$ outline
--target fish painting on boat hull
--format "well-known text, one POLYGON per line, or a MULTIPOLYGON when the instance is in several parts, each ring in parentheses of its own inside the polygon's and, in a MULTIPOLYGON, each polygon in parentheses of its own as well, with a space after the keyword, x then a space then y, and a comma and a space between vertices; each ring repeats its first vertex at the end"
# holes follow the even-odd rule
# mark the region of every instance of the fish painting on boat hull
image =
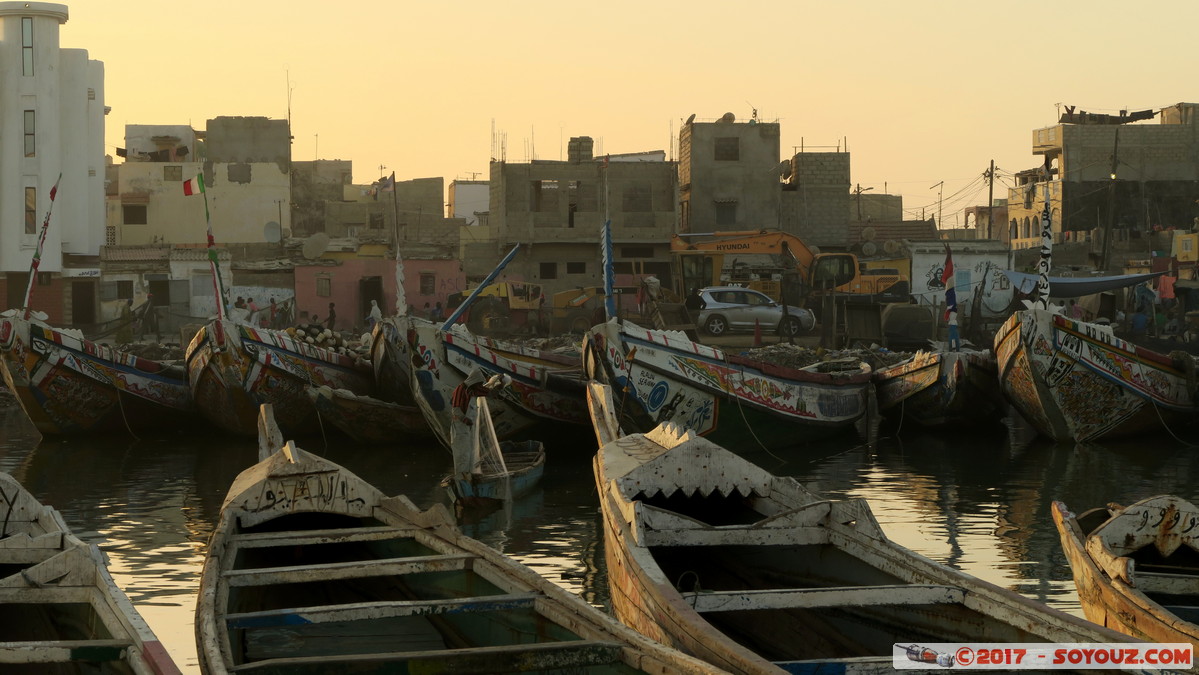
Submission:
POLYGON ((232 433, 247 436, 256 435, 258 408, 263 403, 275 404, 277 423, 288 433, 296 436, 319 431, 319 418, 308 392, 310 386, 327 386, 361 395, 371 393, 371 372, 369 364, 296 340, 283 332, 255 328, 222 319, 206 324, 193 339, 187 350, 187 370, 196 406, 210 422, 232 433))
POLYGON ((626 430, 647 432, 664 422, 671 422, 720 443, 735 445, 748 443, 768 448, 785 447, 847 430, 866 413, 871 388, 869 366, 859 363, 847 372, 830 373, 777 366, 731 355, 689 340, 685 336, 612 322, 594 327, 585 339, 584 368, 590 378, 612 386, 621 424, 626 430))
POLYGON ((1070 319, 1047 310, 1031 309, 1014 313, 996 335, 995 343, 1003 394, 1039 432, 1057 441, 1087 442, 1112 437, 1176 428, 1192 420, 1196 411, 1194 396, 1180 362, 1116 337, 1105 327, 1070 319))
POLYGON ((73 336, 61 331, 18 318, 0 319, 0 356, 5 382, 39 432, 45 435, 65 435, 89 432, 118 432, 135 433, 140 430, 177 428, 191 424, 194 418, 191 395, 184 370, 73 336))

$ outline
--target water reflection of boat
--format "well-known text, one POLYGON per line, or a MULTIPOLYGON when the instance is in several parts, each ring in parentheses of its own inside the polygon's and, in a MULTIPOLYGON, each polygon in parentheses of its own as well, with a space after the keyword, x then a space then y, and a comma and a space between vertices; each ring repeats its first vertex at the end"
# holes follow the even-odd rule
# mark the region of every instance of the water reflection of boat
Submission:
POLYGON ((1053 503, 1052 514, 1075 581, 1083 611, 1089 620, 1114 628, 1144 641, 1166 643, 1189 643, 1199 649, 1199 509, 1179 497, 1163 495, 1144 499, 1126 507, 1116 505, 1092 509, 1076 515, 1062 502, 1053 503))
POLYGON ((1005 396, 1039 432, 1057 441, 1092 442, 1103 438, 1159 431, 1192 422, 1196 412, 1194 383, 1188 384, 1188 373, 1195 374, 1194 358, 1184 353, 1177 357, 1158 353, 1116 337, 1109 327, 1070 319, 1046 309, 1031 309, 1015 312, 996 333, 995 344, 1001 385, 1005 396))
POLYGON ((998 386, 996 361, 992 352, 971 350, 955 351, 920 351, 904 361, 877 369, 873 375, 880 414, 903 421, 910 421, 929 427, 956 425, 997 424, 1003 415, 1004 402, 998 386))
POLYGON ((884 667, 905 656, 896 643, 912 641, 948 643, 976 640, 981 635, 998 642, 1042 643, 1131 641, 1126 636, 1079 619, 920 556, 888 540, 864 499, 829 500, 809 491, 793 479, 776 477, 689 430, 666 424, 646 434, 621 436, 608 388, 594 384, 588 394, 600 449, 595 461, 595 476, 605 523, 605 548, 613 611, 621 621, 642 633, 731 671, 764 673, 801 664, 807 668, 884 667))
POLYGON ((314 406, 307 393, 309 386, 329 386, 335 389, 345 389, 357 394, 371 394, 372 382, 371 365, 353 356, 344 355, 300 341, 282 331, 257 328, 226 319, 215 319, 200 329, 187 348, 186 359, 188 377, 196 407, 213 424, 232 433, 249 436, 255 433, 258 405, 268 402, 277 406, 280 425, 294 436, 315 432, 319 428, 314 406))
POLYGON ((796 369, 748 359, 691 341, 681 332, 649 330, 617 319, 594 327, 584 340, 584 367, 590 379, 610 385, 616 392, 616 413, 626 429, 646 432, 668 421, 733 448, 745 445, 747 438, 766 448, 786 447, 851 429, 858 420, 866 415, 870 394, 871 367, 857 360, 822 363, 796 369))
POLYGON ((144 358, 84 339, 68 331, 58 330, 41 323, 14 317, 0 318, 0 362, 5 382, 39 432, 47 436, 104 432, 137 433, 152 429, 175 429, 193 424, 195 416, 185 370, 180 366, 144 358))
POLYGON ((4 646, 4 664, 9 668, 29 667, 31 672, 127 672, 161 675, 180 672, 153 632, 109 574, 104 556, 96 546, 85 543, 71 533, 62 516, 52 508, 41 504, 11 476, 0 472, 0 601, 8 609, 0 614, 0 641, 4 646))
POLYGON ((197 641, 204 671, 214 673, 251 669, 256 672, 379 671, 413 672, 430 667, 443 672, 499 672, 589 669, 605 672, 709 673, 707 665, 668 650, 621 626, 595 608, 491 548, 461 535, 442 507, 420 512, 406 497, 389 497, 341 467, 286 443, 270 421, 270 406, 264 406, 261 448, 272 453, 237 477, 227 496, 208 551, 197 609, 197 641))

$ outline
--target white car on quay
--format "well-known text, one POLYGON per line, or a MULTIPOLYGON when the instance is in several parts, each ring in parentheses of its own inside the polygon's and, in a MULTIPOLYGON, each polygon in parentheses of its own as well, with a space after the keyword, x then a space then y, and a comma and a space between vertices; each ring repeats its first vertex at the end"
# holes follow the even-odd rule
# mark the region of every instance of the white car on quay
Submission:
POLYGON ((783 336, 796 336, 813 330, 816 324, 815 315, 805 308, 788 305, 785 313, 782 305, 761 292, 737 286, 702 287, 700 295, 706 303, 705 307, 697 312, 696 323, 707 334, 718 337, 733 332, 753 332, 757 324, 763 331, 772 330, 783 336))

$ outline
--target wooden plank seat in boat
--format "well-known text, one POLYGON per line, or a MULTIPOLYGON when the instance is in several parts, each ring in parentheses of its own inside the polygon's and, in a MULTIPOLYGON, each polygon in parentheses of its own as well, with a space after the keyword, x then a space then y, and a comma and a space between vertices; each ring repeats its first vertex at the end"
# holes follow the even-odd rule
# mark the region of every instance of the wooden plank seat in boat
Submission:
POLYGON ((86 662, 107 662, 124 660, 127 650, 133 646, 132 640, 102 639, 84 640, 31 641, 0 642, 0 663, 13 664, 86 662))
POLYGON ((1151 572, 1145 572, 1138 569, 1134 575, 1135 587, 1147 594, 1188 595, 1199 595, 1199 578, 1193 575, 1151 572))
POLYGON ((229 541, 242 548, 305 545, 331 543, 342 543, 376 541, 400 538, 409 538, 416 530, 411 528, 384 526, 367 526, 354 528, 337 528, 314 530, 292 530, 230 534, 229 541))
POLYGON ((403 616, 415 616, 524 609, 532 609, 540 595, 536 593, 519 593, 446 599, 403 601, 387 601, 277 609, 251 612, 226 614, 225 621, 230 629, 255 628, 341 621, 364 620, 403 616))
POLYGON ((963 604, 966 592, 963 588, 941 585, 902 584, 892 585, 815 588, 724 591, 706 591, 682 593, 682 598, 699 613, 785 609, 808 609, 834 607, 949 604, 963 604))
POLYGON ((577 640, 573 641, 465 648, 461 649, 362 654, 333 657, 323 656, 272 659, 234 666, 230 671, 252 673, 258 670, 278 671, 300 669, 304 667, 358 669, 374 663, 422 663, 432 670, 460 675, 506 672, 557 671, 602 666, 619 662, 622 646, 612 642, 577 640))
POLYGON ((331 563, 249 569, 235 569, 222 572, 231 587, 263 586, 281 584, 354 579, 412 574, 427 572, 460 571, 467 570, 478 556, 470 554, 451 554, 368 560, 359 560, 331 563))

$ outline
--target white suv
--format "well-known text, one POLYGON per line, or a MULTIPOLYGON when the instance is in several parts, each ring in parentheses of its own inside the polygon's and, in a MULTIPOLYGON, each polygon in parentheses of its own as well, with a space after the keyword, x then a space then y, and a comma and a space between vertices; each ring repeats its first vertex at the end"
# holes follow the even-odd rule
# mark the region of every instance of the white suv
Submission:
POLYGON ((784 307, 761 292, 737 286, 721 286, 702 288, 700 294, 707 306, 696 314, 696 324, 713 337, 737 331, 753 331, 756 323, 764 330, 773 330, 784 336, 795 336, 812 330, 816 323, 813 313, 806 309, 788 305, 784 316, 784 307))

